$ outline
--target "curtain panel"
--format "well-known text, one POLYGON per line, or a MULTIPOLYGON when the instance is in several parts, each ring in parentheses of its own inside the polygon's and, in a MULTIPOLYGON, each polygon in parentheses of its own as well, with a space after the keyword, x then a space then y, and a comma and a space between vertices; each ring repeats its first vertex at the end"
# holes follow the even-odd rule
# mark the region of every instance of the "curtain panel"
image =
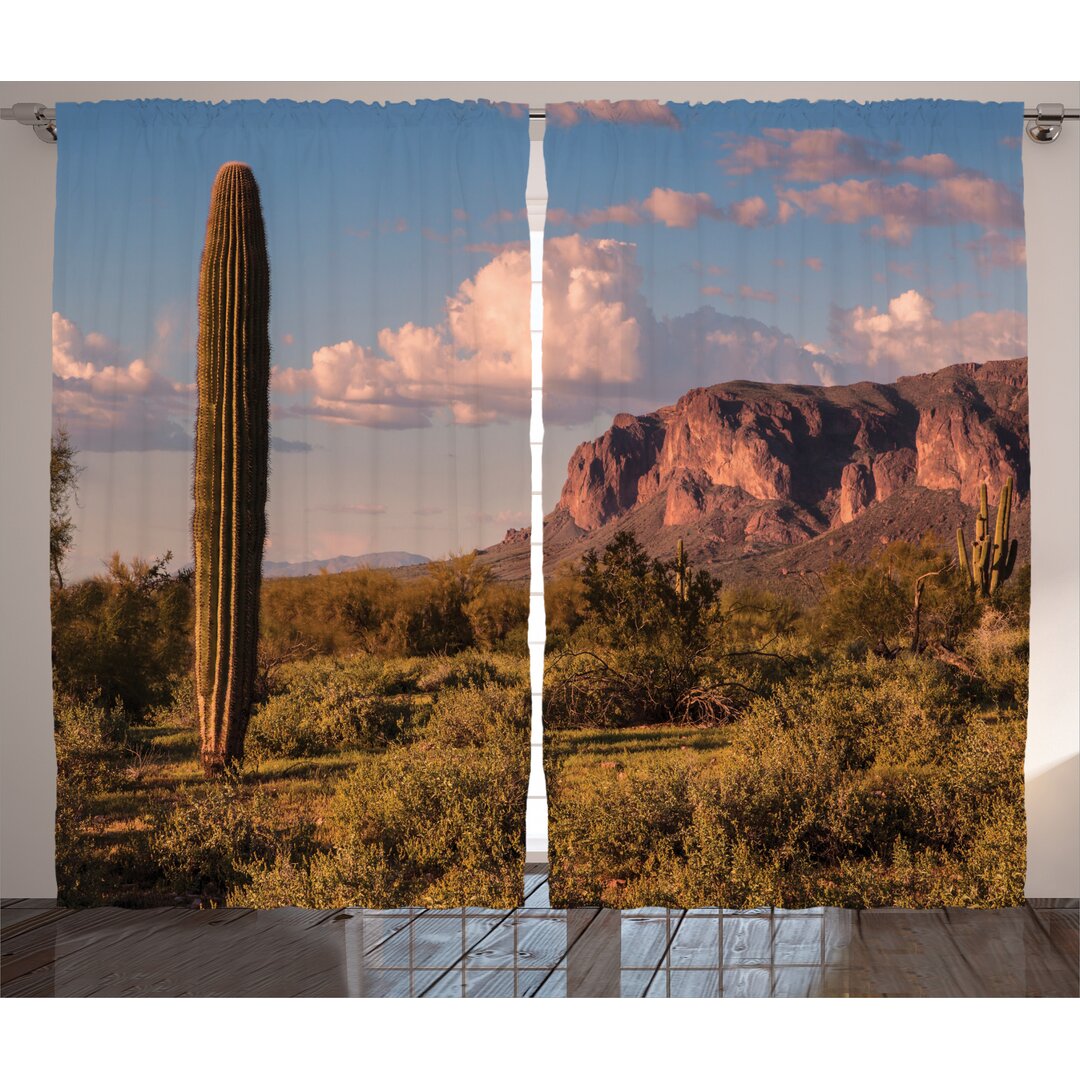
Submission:
POLYGON ((999 906, 1022 902, 1025 868, 1023 765, 1026 720, 1030 525, 1024 247, 1021 160, 1022 105, 939 101, 682 104, 595 101, 549 105, 544 149, 549 196, 544 252, 545 574, 547 634, 544 715, 553 904, 624 907, 999 906))
POLYGON ((349 103, 131 101, 61 105, 53 328, 54 415, 50 552, 58 787, 57 866, 61 898, 69 903, 341 906, 513 906, 521 901, 528 760, 527 584, 502 572, 528 546, 530 369, 528 236, 524 200, 529 153, 527 108, 483 101, 381 106, 349 103))

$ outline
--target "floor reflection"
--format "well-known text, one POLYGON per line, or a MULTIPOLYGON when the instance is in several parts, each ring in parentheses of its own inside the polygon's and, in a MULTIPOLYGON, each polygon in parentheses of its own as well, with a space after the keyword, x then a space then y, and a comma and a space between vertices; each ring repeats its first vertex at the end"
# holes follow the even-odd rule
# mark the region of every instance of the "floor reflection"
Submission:
POLYGON ((3 996, 656 997, 1009 996, 1077 996, 1077 907, 1027 907, 995 911, 944 910, 912 911, 653 909, 623 912, 595 909, 558 911, 547 908, 542 869, 532 869, 527 906, 513 911, 478 910, 211 911, 31 908, 26 901, 3 907, 3 996))

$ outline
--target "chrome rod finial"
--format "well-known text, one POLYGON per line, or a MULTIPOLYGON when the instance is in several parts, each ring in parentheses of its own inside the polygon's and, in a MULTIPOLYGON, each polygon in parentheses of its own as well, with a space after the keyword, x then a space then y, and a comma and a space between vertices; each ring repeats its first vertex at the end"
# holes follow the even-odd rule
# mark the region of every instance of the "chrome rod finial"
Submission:
POLYGON ((12 119, 21 124, 32 127, 39 140, 49 143, 57 143, 57 135, 55 115, 55 110, 46 108, 42 103, 17 103, 11 107, 0 110, 0 119, 12 119))
POLYGON ((1039 143, 1051 142, 1057 139, 1061 131, 1066 112, 1065 107, 1060 103, 1040 103, 1036 109, 1036 117, 1028 122, 1026 126, 1027 133, 1032 140, 1039 143))

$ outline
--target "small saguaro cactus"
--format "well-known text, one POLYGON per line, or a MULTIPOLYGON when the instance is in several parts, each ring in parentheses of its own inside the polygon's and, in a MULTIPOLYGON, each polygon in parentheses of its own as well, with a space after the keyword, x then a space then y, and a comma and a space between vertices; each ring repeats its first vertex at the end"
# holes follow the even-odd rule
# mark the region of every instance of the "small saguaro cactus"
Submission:
POLYGON ((1010 576, 1015 563, 1018 544, 1016 539, 1009 537, 1013 488, 1013 479, 1009 477, 1001 489, 993 538, 990 537, 987 485, 982 483, 980 490, 980 507, 975 526, 975 538, 971 546, 971 554, 969 562, 962 526, 957 529, 957 539, 960 571, 965 581, 980 597, 990 598, 1010 576))
POLYGON ((203 768, 209 776, 242 759, 244 739, 252 706, 256 670, 262 558, 266 531, 265 508, 268 484, 270 344, 269 339, 269 263, 258 186, 249 165, 231 161, 221 166, 213 183, 199 281, 197 367, 198 402, 195 443, 193 541, 194 548, 196 689, 203 768))
POLYGON ((677 540, 677 548, 675 562, 676 591, 679 600, 685 602, 689 595, 689 572, 688 563, 685 555, 683 539, 677 540))

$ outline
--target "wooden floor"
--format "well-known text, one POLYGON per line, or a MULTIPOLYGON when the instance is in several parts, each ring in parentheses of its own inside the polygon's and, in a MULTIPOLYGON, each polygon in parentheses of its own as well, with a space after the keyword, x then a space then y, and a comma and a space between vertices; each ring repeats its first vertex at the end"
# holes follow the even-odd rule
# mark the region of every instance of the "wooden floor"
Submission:
POLYGON ((94 996, 618 997, 861 997, 1078 996, 1078 912, 1076 901, 1032 902, 1022 908, 988 911, 952 909, 847 911, 838 909, 726 911, 646 909, 629 912, 595 909, 563 911, 548 908, 546 866, 528 866, 525 905, 513 911, 477 909, 372 911, 123 909, 64 909, 51 901, 7 900, 0 907, 3 996, 75 997, 94 996))

